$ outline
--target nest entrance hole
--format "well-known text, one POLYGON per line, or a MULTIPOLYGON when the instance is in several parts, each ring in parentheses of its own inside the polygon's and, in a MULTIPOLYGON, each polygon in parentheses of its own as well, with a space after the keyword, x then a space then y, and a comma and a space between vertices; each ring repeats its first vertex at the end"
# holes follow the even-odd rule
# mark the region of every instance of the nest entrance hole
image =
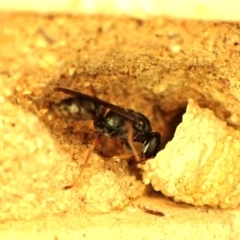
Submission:
POLYGON ((155 112, 157 111, 159 114, 158 118, 156 119, 158 126, 157 130, 161 133, 162 139, 162 148, 160 149, 164 149, 167 143, 173 139, 175 132, 178 126, 182 121, 182 116, 185 114, 186 110, 186 106, 184 107, 182 106, 173 111, 168 112, 158 108, 155 112))

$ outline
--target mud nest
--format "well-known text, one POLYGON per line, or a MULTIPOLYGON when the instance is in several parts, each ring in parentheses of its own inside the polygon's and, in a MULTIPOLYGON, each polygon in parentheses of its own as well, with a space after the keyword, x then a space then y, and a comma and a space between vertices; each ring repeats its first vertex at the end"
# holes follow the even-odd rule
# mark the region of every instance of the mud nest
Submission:
POLYGON ((120 144, 106 141, 103 146, 109 145, 110 153, 105 153, 105 147, 98 149, 93 154, 78 188, 63 192, 62 187, 70 183, 79 172, 79 168, 95 134, 90 124, 54 119, 48 111, 48 103, 57 101, 63 97, 53 90, 58 86, 72 88, 88 94, 95 94, 100 98, 125 108, 130 108, 145 114, 151 122, 154 130, 161 132, 164 148, 154 160, 149 160, 143 168, 143 178, 145 183, 151 183, 156 191, 160 191, 175 200, 200 206, 209 205, 214 207, 233 208, 238 205, 239 187, 239 166, 237 162, 239 151, 239 105, 238 56, 240 31, 237 24, 181 21, 160 18, 143 21, 138 19, 91 16, 45 16, 5 14, 1 16, 2 28, 0 35, 1 50, 0 95, 0 126, 2 135, 1 148, 1 184, 0 197, 5 200, 1 207, 0 219, 28 219, 38 216, 47 216, 56 213, 86 211, 106 212, 116 209, 122 209, 137 197, 146 195, 146 188, 141 179, 130 171, 126 163, 113 161, 112 157, 121 150, 120 144))

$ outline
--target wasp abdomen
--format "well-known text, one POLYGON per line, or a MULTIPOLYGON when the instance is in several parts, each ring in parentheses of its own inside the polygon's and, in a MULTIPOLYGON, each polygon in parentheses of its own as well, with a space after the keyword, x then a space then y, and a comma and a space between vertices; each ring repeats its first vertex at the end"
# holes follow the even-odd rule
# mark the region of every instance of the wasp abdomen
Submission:
POLYGON ((73 118, 79 120, 95 120, 102 112, 102 108, 98 105, 94 104, 92 101, 75 98, 68 98, 63 100, 58 103, 52 105, 52 109, 58 114, 56 115, 62 116, 68 118, 73 118))

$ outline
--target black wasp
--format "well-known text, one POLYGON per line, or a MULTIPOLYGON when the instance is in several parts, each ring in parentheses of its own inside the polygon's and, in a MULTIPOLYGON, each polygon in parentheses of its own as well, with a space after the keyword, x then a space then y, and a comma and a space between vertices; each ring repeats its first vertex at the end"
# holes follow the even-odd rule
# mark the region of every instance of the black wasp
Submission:
MULTIPOLYGON (((161 137, 160 133, 152 131, 151 125, 147 117, 140 113, 129 109, 125 109, 107 102, 95 97, 88 95, 66 88, 59 87, 54 90, 73 96, 62 100, 58 103, 52 104, 51 108, 59 115, 65 117, 77 120, 93 120, 95 130, 101 135, 106 135, 113 139, 115 137, 120 139, 124 145, 132 150, 137 160, 145 161, 147 159, 155 157, 159 151, 161 146, 161 137), (134 147, 133 142, 137 142, 141 144, 141 149, 140 158, 134 147)), ((76 180, 71 186, 65 187, 65 189, 69 188, 75 185, 76 180)), ((91 155, 89 151, 87 158, 91 155)), ((88 158, 84 161, 87 162, 88 158)), ((94 147, 90 150, 92 151, 94 147)))

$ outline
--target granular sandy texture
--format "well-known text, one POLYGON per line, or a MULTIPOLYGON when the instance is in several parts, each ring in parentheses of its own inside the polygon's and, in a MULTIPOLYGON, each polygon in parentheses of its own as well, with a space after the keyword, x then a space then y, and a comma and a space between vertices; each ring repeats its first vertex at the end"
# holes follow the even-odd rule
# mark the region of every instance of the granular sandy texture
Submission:
POLYGON ((37 118, 31 114, 22 110, 19 106, 15 106, 8 102, 2 102, 0 112, 0 124, 1 140, 0 144, 1 154, 1 166, 0 170, 1 178, 1 188, 0 193, 2 201, 1 206, 1 211, 0 215, 1 219, 10 219, 23 218, 28 219, 36 216, 48 214, 48 212, 58 212, 64 210, 66 206, 63 202, 58 201, 57 198, 62 197, 59 186, 63 184, 63 176, 66 167, 61 159, 56 147, 53 141, 50 137, 47 131, 37 118))
POLYGON ((187 240, 193 237, 197 240, 206 239, 218 239, 222 240, 229 239, 238 239, 239 235, 237 235, 235 230, 240 225, 233 225, 231 220, 237 219, 231 211, 225 211, 225 212, 202 208, 196 209, 190 208, 186 205, 182 204, 175 204, 174 202, 160 198, 155 199, 143 198, 135 204, 146 206, 152 206, 155 208, 160 206, 162 215, 151 212, 144 212, 136 208, 128 208, 124 211, 112 212, 111 214, 95 215, 91 215, 84 213, 72 215, 67 214, 49 218, 47 222, 44 218, 33 221, 18 221, 16 222, 10 221, 0 226, 1 235, 2 239, 13 239, 16 235, 22 239, 31 239, 34 235, 34 239, 82 239, 129 239, 129 237, 137 239, 182 239, 187 240))
MULTIPOLYGON (((59 224, 59 218, 66 217, 73 225, 66 225, 79 237, 83 233, 79 226, 89 227, 89 239, 95 239, 90 233, 100 221, 103 227, 100 231, 106 232, 111 221, 111 217, 106 218, 96 215, 96 221, 91 221, 93 215, 82 212, 109 212, 114 209, 123 209, 128 203, 130 211, 137 211, 139 206, 130 206, 132 199, 145 195, 145 187, 132 171, 128 169, 125 163, 114 161, 113 157, 122 151, 119 144, 106 140, 92 155, 81 180, 76 187, 68 191, 63 191, 62 187, 70 183, 77 175, 88 149, 95 135, 90 123, 72 122, 57 118, 48 111, 49 103, 63 99, 66 95, 54 92, 54 87, 59 86, 77 89, 89 94, 95 94, 100 98, 126 108, 132 108, 148 116, 154 129, 161 132, 163 139, 163 146, 172 137, 174 129, 186 107, 188 99, 192 98, 199 106, 211 109, 216 117, 229 124, 237 130, 239 126, 239 58, 238 54, 240 29, 237 24, 169 20, 160 18, 144 21, 136 19, 95 16, 42 16, 18 14, 1 14, 0 45, 0 128, 2 138, 0 156, 1 166, 0 171, 1 220, 6 230, 16 223, 16 232, 25 224, 24 219, 36 219, 29 228, 36 234, 40 230, 35 228, 42 220, 41 231, 48 231, 50 238, 55 235, 46 227, 56 223, 55 229, 63 228, 62 237, 66 240, 63 233, 67 226, 59 224), (85 226, 79 223, 82 219, 89 220, 85 226), (8 222, 8 220, 23 219, 18 222, 8 222), (40 220, 46 216, 53 218, 40 220)), ((153 231, 157 229, 170 239, 187 239, 200 233, 199 240, 207 236, 237 239, 239 226, 238 209, 230 213, 226 211, 214 211, 210 219, 208 211, 202 210, 202 214, 195 220, 196 213, 194 207, 187 206, 180 209, 178 216, 156 221, 153 231), (185 207, 191 214, 191 218, 186 217, 185 207), (174 221, 174 232, 170 223, 174 221)), ((149 223, 156 220, 143 213, 130 214, 123 211, 124 218, 120 222, 131 216, 134 219, 126 231, 126 224, 119 224, 119 230, 126 239, 132 233, 147 239, 156 235, 138 231, 142 228, 147 230, 151 227, 149 223)), ((144 198, 140 208, 152 208, 151 198, 144 198)), ((157 211, 161 211, 162 201, 157 204, 157 211)), ((4 239, 11 238, 11 234, 7 231, 4 239)), ((187 153, 191 154, 192 149, 186 148, 187 153)), ((117 216, 112 213, 112 221, 117 216)), ((113 229, 118 229, 117 223, 113 229)), ((38 238, 45 238, 44 234, 38 238)))

